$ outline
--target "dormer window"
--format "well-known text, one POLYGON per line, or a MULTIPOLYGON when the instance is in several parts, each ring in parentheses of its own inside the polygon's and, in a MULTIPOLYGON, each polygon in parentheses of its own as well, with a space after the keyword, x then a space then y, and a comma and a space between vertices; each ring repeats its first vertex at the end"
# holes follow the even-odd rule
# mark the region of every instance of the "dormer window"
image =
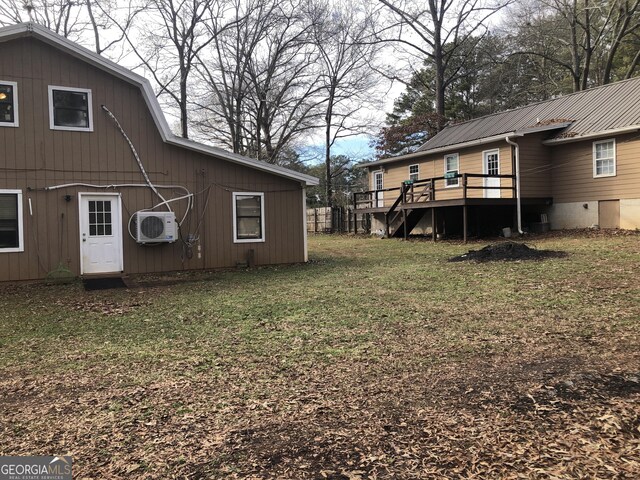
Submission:
POLYGON ((92 104, 92 99, 91 90, 87 89, 53 86, 49 86, 49 104, 50 128, 54 130, 85 131, 93 131, 92 104))
POLYGON ((18 107, 17 86, 17 82, 4 81, 0 80, 0 126, 18 127, 18 107))

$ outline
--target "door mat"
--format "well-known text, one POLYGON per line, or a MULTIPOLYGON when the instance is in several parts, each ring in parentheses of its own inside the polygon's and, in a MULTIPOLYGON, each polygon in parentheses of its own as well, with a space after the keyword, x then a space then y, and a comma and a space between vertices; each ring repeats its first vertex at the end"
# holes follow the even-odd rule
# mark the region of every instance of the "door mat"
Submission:
POLYGON ((82 279, 85 290, 89 291, 98 290, 108 289, 123 288, 128 288, 124 278, 120 277, 105 277, 103 278, 84 278, 82 279))

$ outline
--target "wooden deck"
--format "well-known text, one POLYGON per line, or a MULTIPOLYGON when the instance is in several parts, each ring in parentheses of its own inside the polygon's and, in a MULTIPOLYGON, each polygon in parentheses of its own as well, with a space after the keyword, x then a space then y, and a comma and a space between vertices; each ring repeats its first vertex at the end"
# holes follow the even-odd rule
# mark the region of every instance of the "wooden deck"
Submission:
MULTIPOLYGON (((412 217, 420 219, 424 214, 426 209, 431 209, 432 221, 432 234, 434 241, 436 237, 436 213, 438 209, 448 207, 461 207, 463 212, 463 238, 467 242, 468 206, 517 206, 516 187, 516 180, 514 175, 497 175, 473 174, 466 173, 405 182, 399 187, 354 193, 354 212, 361 213, 383 213, 385 217, 385 232, 387 237, 391 234, 391 226, 400 219, 400 223, 393 233, 395 237, 401 230, 405 239, 418 221, 412 221, 412 217), (488 178, 511 179, 511 186, 485 186, 483 181, 488 178), (458 190, 453 190, 446 187, 446 182, 453 179, 459 179, 458 190), (499 190, 501 197, 487 197, 485 193, 492 190, 499 190), (483 185, 470 184, 470 179, 482 179, 483 185), (479 190, 483 192, 481 197, 470 194, 479 190), (452 194, 457 192, 461 194, 454 198, 450 198, 452 194), (509 196, 503 197, 503 191, 507 191, 509 196), (388 199, 388 193, 393 196, 388 199), (385 199, 379 198, 386 195, 385 199)), ((520 205, 548 205, 552 204, 552 198, 547 197, 533 198, 520 198, 520 205)))
MULTIPOLYGON (((439 208, 457 206, 512 206, 516 205, 516 198, 460 198, 458 199, 437 200, 421 202, 405 203, 398 206, 397 209, 422 209, 439 208)), ((521 205, 552 205, 552 197, 526 197, 521 199, 521 205)), ((356 213, 384 213, 388 211, 390 207, 378 207, 374 208, 358 208, 356 213)))

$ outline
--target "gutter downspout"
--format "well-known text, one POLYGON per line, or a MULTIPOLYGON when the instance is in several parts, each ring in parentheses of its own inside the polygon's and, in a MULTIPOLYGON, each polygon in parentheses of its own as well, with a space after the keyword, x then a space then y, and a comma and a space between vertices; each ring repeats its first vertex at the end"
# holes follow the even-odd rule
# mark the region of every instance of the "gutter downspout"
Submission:
POLYGON ((521 202, 520 179, 520 173, 519 144, 511 140, 509 136, 505 136, 505 141, 509 144, 515 147, 514 154, 515 163, 516 187, 516 195, 517 217, 517 228, 520 235, 524 234, 522 227, 521 202))

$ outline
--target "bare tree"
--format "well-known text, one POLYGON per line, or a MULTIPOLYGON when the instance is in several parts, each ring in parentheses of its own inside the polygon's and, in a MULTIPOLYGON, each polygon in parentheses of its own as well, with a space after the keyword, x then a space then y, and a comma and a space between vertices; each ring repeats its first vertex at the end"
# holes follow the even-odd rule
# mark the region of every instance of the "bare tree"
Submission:
MULTIPOLYGON (((612 26, 607 43, 609 46, 607 50, 605 66, 603 77, 603 83, 606 84, 612 80, 612 72, 616 56, 620 48, 626 40, 637 38, 640 27, 640 0, 619 0, 611 2, 612 18, 611 22, 612 26)), ((640 59, 640 51, 634 58, 629 70, 625 78, 629 78, 635 67, 640 59)))
POLYGON ((226 0, 150 0, 144 23, 140 25, 138 35, 127 32, 126 25, 118 25, 133 52, 141 62, 141 66, 152 75, 159 87, 158 96, 167 95, 172 99, 179 112, 181 137, 189 137, 189 97, 188 92, 190 76, 195 66, 199 53, 211 43, 220 32, 230 26, 224 20, 227 7, 226 0))
POLYGON ((311 28, 302 12, 303 0, 280 1, 275 2, 276 7, 271 14, 271 19, 264 38, 251 60, 248 71, 249 80, 252 86, 252 94, 250 98, 252 106, 250 113, 255 123, 255 138, 258 159, 264 157, 268 162, 275 163, 279 154, 285 146, 305 132, 315 129, 318 125, 318 107, 326 100, 319 96, 321 86, 318 81, 319 74, 316 49, 311 40, 311 28))
POLYGON ((199 86, 200 94, 194 100, 199 110, 195 123, 196 128, 202 133, 235 152, 241 154, 249 154, 247 140, 252 129, 247 123, 247 99, 250 94, 250 84, 248 76, 251 60, 264 36, 265 24, 275 4, 268 4, 261 0, 234 0, 229 14, 234 20, 233 26, 215 37, 209 48, 200 53, 196 69, 200 78, 199 86))
POLYGON ((87 28, 87 19, 83 18, 84 2, 73 0, 6 0, 2 3, 7 6, 0 11, 0 24, 6 25, 30 21, 42 25, 60 35, 77 41, 87 28))
POLYGON ((204 82, 199 106, 203 110, 197 125, 201 131, 210 133, 218 141, 234 150, 276 164, 282 153, 298 138, 319 125, 317 108, 325 101, 319 95, 317 53, 310 39, 310 27, 301 13, 301 2, 297 0, 253 0, 246 2, 238 0, 234 8, 236 20, 235 28, 217 36, 209 49, 201 54, 198 70, 204 82))
POLYGON ((127 2, 126 7, 119 7, 117 0, 84 0, 88 20, 88 25, 93 35, 94 41, 94 48, 96 52, 101 55, 110 49, 115 45, 121 43, 125 37, 125 33, 131 31, 134 21, 138 15, 147 9, 147 0, 135 1, 131 1, 127 2), (105 36, 106 31, 112 32, 119 31, 118 35, 109 34, 108 40, 103 40, 105 36))
POLYGON ((343 174, 349 163, 348 157, 332 157, 331 150, 338 139, 363 133, 371 123, 366 111, 376 106, 377 98, 375 88, 380 82, 380 77, 374 74, 373 66, 378 48, 370 39, 371 32, 370 17, 353 2, 348 1, 338 4, 325 0, 316 0, 308 4, 310 22, 313 28, 313 39, 320 56, 322 89, 325 98, 324 111, 324 156, 326 185, 325 190, 326 206, 331 207, 333 203, 333 179, 343 174))
POLYGON ((512 0, 500 0, 494 3, 482 0, 429 0, 425 2, 418 0, 377 0, 394 15, 393 21, 379 30, 378 42, 392 41, 407 48, 433 64, 435 73, 435 110, 440 119, 438 123, 439 130, 444 125, 445 105, 445 92, 448 85, 457 78, 458 71, 449 69, 450 64, 463 45, 477 44, 487 31, 487 20, 512 0))
POLYGON ((622 45, 640 30, 640 0, 612 0, 606 1, 584 0, 539 0, 533 4, 529 4, 527 10, 516 12, 515 18, 519 20, 518 43, 515 54, 520 55, 537 56, 562 68, 570 75, 573 91, 583 90, 594 84, 606 84, 612 80, 612 72, 617 53, 622 45), (533 23, 530 19, 529 8, 534 8, 543 13, 542 21, 533 23), (542 44, 552 45, 552 48, 539 49, 542 44))
POLYGON ((119 7, 116 0, 4 0, 5 9, 0 10, 0 25, 14 24, 29 21, 43 26, 62 36, 81 43, 86 44, 92 39, 94 44, 94 50, 101 55, 123 40, 124 34, 114 35, 113 32, 119 30, 114 18, 127 31, 131 28, 134 17, 144 9, 144 5, 137 5, 135 1, 129 1, 126 8, 119 7))

